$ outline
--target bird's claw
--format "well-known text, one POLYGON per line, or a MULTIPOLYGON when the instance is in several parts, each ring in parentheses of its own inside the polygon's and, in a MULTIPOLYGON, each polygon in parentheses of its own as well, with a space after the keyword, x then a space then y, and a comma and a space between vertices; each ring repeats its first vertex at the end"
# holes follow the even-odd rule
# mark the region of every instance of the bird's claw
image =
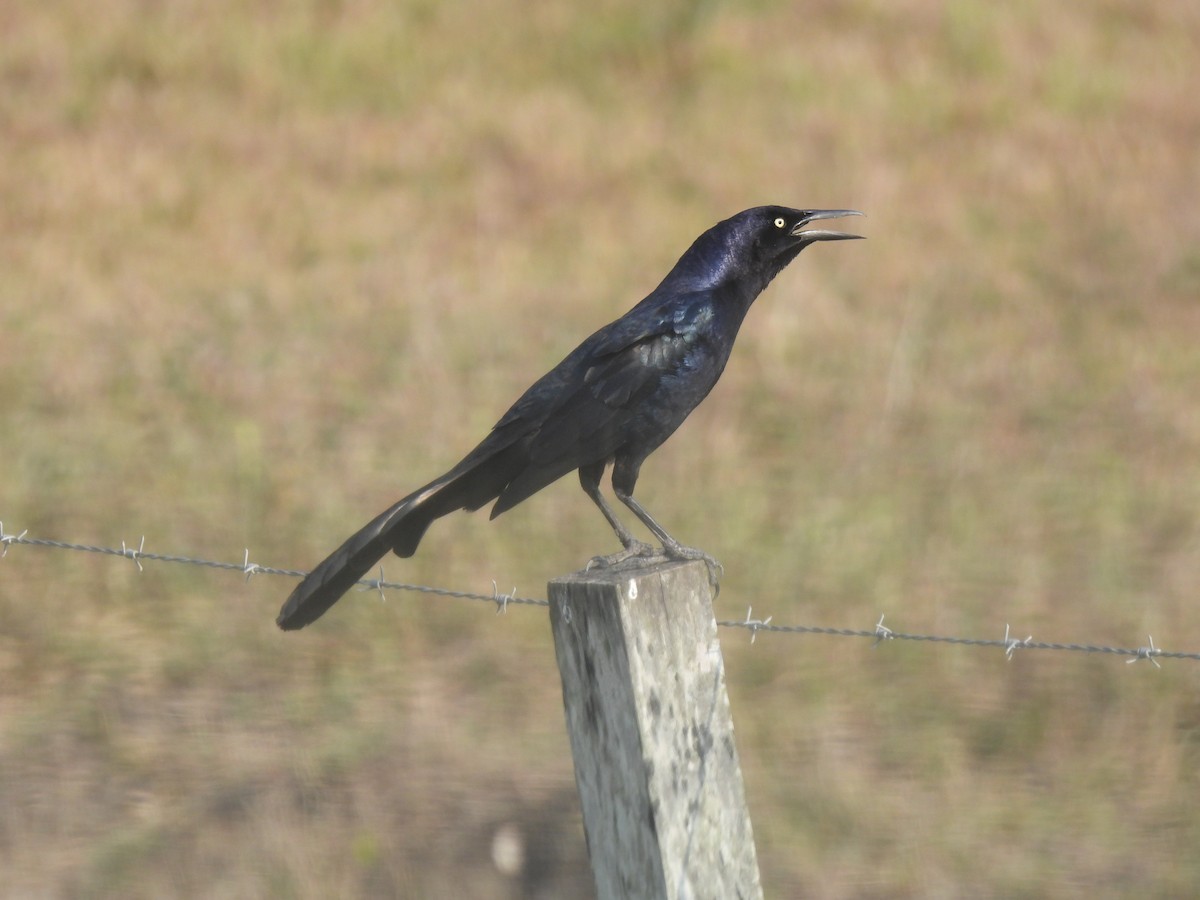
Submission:
POLYGON ((595 568, 642 567, 669 561, 688 561, 699 560, 704 562, 708 571, 709 582, 715 599, 720 589, 720 578, 723 573, 723 565, 710 555, 698 549, 684 546, 676 543, 665 545, 660 549, 643 542, 634 540, 622 550, 610 555, 592 557, 585 568, 585 572, 595 568))
POLYGON ((633 560, 639 565, 647 565, 664 561, 668 558, 664 553, 651 545, 641 541, 633 540, 621 550, 612 554, 593 557, 586 565, 585 571, 589 571, 594 568, 612 568, 620 566, 633 560))
POLYGON ((708 570, 709 582, 713 590, 713 599, 716 599, 720 589, 720 578, 724 570, 722 564, 712 556, 697 548, 688 547, 678 544, 664 545, 663 552, 668 558, 683 560, 700 560, 704 562, 708 570))
POLYGON ((664 546, 663 553, 671 559, 688 560, 701 560, 719 577, 723 572, 723 565, 712 556, 699 549, 676 544, 672 546, 664 546))

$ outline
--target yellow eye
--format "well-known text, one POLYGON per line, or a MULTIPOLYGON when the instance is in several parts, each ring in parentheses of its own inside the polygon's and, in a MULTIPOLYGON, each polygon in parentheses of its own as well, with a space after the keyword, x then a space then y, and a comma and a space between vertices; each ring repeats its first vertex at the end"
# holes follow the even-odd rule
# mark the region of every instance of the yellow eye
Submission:
POLYGON ((774 220, 774 225, 778 228, 783 228, 785 225, 785 221, 783 217, 779 217, 774 220))

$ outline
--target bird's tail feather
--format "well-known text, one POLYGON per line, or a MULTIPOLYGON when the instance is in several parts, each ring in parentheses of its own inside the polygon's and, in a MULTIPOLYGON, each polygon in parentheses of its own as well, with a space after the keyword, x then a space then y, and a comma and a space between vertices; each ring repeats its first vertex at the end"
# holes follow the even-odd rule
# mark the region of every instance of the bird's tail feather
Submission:
POLYGON ((349 538, 304 578, 285 602, 277 618, 277 625, 284 630, 295 630, 312 623, 322 615, 390 551, 402 557, 412 556, 430 523, 440 517, 459 509, 475 510, 498 496, 512 479, 523 462, 520 448, 509 444, 489 454, 473 454, 445 475, 399 501, 349 538))
MULTIPOLYGON (((411 498, 406 498, 383 513, 353 535, 308 574, 293 591, 283 606, 277 618, 277 625, 285 631, 302 628, 319 618, 358 581, 366 575, 392 547, 392 532, 407 525, 405 513, 411 498)), ((422 534, 428 523, 427 519, 419 530, 422 534)), ((413 548, 421 536, 418 532, 413 548)))

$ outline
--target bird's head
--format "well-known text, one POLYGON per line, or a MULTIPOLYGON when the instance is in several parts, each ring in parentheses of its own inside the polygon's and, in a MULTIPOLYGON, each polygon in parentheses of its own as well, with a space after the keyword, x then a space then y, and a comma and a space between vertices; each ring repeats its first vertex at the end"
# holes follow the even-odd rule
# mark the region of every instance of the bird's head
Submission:
POLYGON ((863 215, 860 211, 846 209, 824 210, 802 210, 776 206, 766 206, 748 210, 734 218, 745 218, 743 225, 752 241, 753 255, 759 262, 764 264, 782 257, 784 266, 804 247, 814 242, 857 239, 862 236, 836 231, 810 228, 811 223, 821 220, 863 215))
POLYGON ((811 223, 826 219, 863 215, 857 210, 804 210, 778 206, 763 206, 748 209, 716 224, 698 239, 680 261, 673 274, 710 285, 720 284, 737 285, 740 293, 750 301, 808 245, 820 241, 859 239, 859 235, 808 227, 811 223))
POLYGON ((777 206, 763 206, 748 209, 718 223, 698 237, 666 277, 660 288, 669 286, 674 290, 723 288, 732 291, 746 306, 808 245, 820 241, 858 239, 859 235, 807 227, 812 223, 824 219, 864 215, 857 210, 803 210, 777 206))
POLYGON ((857 210, 843 209, 813 209, 803 210, 777 206, 765 206, 750 209, 734 217, 732 222, 742 218, 743 239, 749 242, 747 255, 749 281, 762 280, 753 286, 760 291, 806 247, 814 242, 860 239, 860 235, 808 227, 819 220, 865 215, 857 210))

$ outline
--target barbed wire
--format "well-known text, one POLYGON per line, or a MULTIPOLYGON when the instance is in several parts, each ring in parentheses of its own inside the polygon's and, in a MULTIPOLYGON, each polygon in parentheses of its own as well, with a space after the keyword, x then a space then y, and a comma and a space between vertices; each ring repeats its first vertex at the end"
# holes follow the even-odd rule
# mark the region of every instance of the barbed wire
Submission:
MULTIPOLYGON (((872 629, 837 628, 825 626, 772 624, 772 615, 762 619, 752 618, 752 606, 743 620, 717 620, 718 627, 748 629, 753 644, 759 632, 782 634, 804 634, 873 639, 874 645, 893 640, 1001 648, 1010 662, 1017 650, 1042 650, 1110 654, 1129 657, 1127 665, 1145 659, 1160 668, 1158 658, 1200 660, 1200 652, 1169 651, 1155 646, 1152 636, 1148 636, 1148 645, 1134 648, 1087 644, 1034 641, 1031 635, 1023 639, 1013 638, 1006 624, 1004 637, 992 639, 897 632, 883 625, 883 615, 872 629)), ((139 571, 143 571, 143 561, 174 563, 241 572, 247 580, 258 574, 303 578, 308 572, 260 565, 251 561, 248 547, 241 563, 216 561, 180 555, 153 553, 145 550, 145 537, 141 537, 136 548, 122 541, 119 549, 28 536, 28 530, 15 534, 6 533, 0 520, 0 558, 6 557, 11 546, 18 545, 82 552, 126 558, 134 562, 139 571)), ((492 594, 455 590, 426 585, 386 581, 381 565, 378 578, 359 580, 360 590, 378 591, 383 598, 385 590, 407 591, 495 604, 497 612, 504 612, 510 604, 547 607, 549 600, 517 596, 515 586, 508 594, 500 593, 494 580, 492 594)))
MULTIPOLYGON (((141 537, 137 547, 128 546, 123 540, 120 549, 39 538, 28 537, 27 530, 17 534, 6 534, 0 520, 0 558, 6 556, 11 545, 24 545, 121 557, 133 560, 139 571, 143 570, 142 561, 167 562, 241 572, 248 580, 256 574, 275 575, 304 578, 309 572, 260 565, 250 562, 248 547, 242 563, 216 561, 178 555, 153 553, 145 550, 145 537, 141 537)), ((548 600, 519 597, 515 595, 515 589, 508 595, 495 593, 488 595, 431 586, 385 581, 381 566, 379 579, 365 579, 358 582, 366 590, 403 590, 453 598, 494 602, 503 610, 508 604, 548 606, 548 600)))

